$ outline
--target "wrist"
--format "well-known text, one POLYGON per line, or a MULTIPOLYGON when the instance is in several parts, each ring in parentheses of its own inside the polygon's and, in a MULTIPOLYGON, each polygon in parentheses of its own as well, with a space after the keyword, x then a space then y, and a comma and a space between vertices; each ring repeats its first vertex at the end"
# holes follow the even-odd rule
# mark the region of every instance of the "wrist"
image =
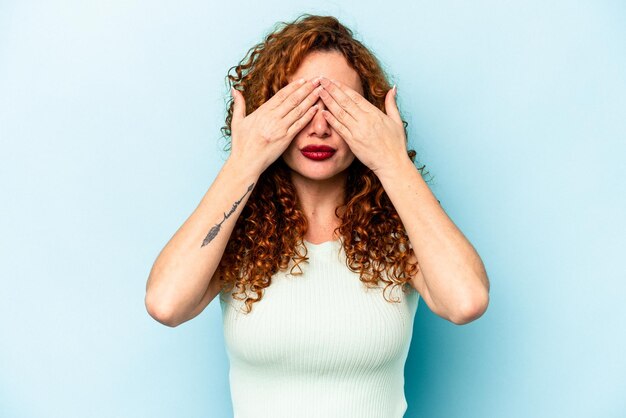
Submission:
POLYGON ((408 156, 398 159, 394 163, 382 168, 375 170, 374 172, 379 179, 383 183, 391 181, 395 181, 408 177, 406 176, 414 173, 412 172, 417 172, 417 169, 413 163, 408 156))
POLYGON ((249 164, 247 164, 238 159, 229 156, 225 163, 223 167, 223 171, 227 172, 228 174, 244 178, 251 182, 256 182, 260 176, 262 172, 260 169, 249 164))

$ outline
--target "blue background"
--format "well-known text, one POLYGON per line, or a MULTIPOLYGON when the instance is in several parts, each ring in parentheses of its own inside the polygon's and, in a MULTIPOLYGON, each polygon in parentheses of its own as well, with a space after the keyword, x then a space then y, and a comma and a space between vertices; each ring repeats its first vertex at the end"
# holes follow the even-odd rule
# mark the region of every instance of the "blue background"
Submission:
POLYGON ((174 329, 163 326, 147 315, 143 300, 148 273, 159 251, 196 206, 226 159, 220 134, 228 92, 224 79, 227 70, 280 21, 289 21, 305 12, 336 15, 377 55, 398 86, 398 102, 409 124, 410 144, 434 177, 431 186, 447 212, 481 254, 491 281, 491 303, 483 318, 461 327, 437 317, 420 302, 406 372, 407 417, 547 417, 626 417, 626 303, 624 158, 626 151, 626 4, 622 1, 437 1, 384 1, 384 10, 374 1, 263 2, 133 1, 4 1, 0 3, 0 186, 1 190, 0 243, 0 416, 13 418, 124 417, 227 417, 232 415, 220 309, 216 299, 199 317, 174 329))

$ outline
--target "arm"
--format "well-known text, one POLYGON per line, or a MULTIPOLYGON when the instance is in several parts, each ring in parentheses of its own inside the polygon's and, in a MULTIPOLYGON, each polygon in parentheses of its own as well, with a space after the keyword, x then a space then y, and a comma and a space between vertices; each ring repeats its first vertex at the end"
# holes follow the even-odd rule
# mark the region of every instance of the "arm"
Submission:
POLYGON ((395 99, 397 88, 388 90, 385 100, 385 113, 373 105, 360 94, 342 83, 322 77, 321 84, 324 89, 319 94, 329 110, 321 112, 335 130, 344 138, 357 158, 377 175, 400 217, 406 230, 420 266, 420 271, 410 280, 433 312, 457 324, 464 324, 477 318, 487 309, 489 284, 482 261, 472 246, 444 212, 407 155, 405 130, 395 99))
POLYGON ((235 223, 262 173, 285 151, 295 136, 315 116, 319 80, 300 79, 291 82, 247 116, 244 94, 234 88, 230 90, 233 96, 231 145, 231 155, 198 206, 167 244, 154 263, 146 287, 145 305, 151 316, 165 325, 176 326, 198 315, 218 293, 219 288, 213 279, 233 230, 235 223))
POLYGON ((209 286, 217 269, 237 219, 246 203, 259 176, 229 159, 225 164, 197 207, 169 241, 158 256, 151 270, 146 286, 145 306, 148 312, 154 319, 166 325, 174 327, 198 315, 216 294, 215 285, 209 286))
POLYGON ((405 227, 421 270, 411 279, 414 286, 434 313, 458 325, 473 321, 483 314, 488 305, 490 285, 481 259, 471 244, 446 214, 412 162, 407 157, 389 169, 376 172, 385 190, 397 211, 405 227))

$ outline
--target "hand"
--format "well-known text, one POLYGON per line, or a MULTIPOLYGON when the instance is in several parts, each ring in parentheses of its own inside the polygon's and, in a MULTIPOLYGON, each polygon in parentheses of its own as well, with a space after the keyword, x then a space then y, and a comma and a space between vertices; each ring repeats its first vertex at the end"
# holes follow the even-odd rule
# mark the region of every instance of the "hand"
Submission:
POLYGON ((401 118, 396 104, 394 88, 388 91, 385 101, 386 115, 354 90, 342 83, 322 77, 321 84, 324 89, 320 92, 320 96, 329 111, 323 110, 323 115, 329 123, 347 143, 351 150, 360 161, 376 173, 395 167, 401 162, 408 158, 406 143, 406 136, 401 118))
POLYGON ((244 94, 234 89, 230 89, 234 100, 234 105, 231 123, 231 157, 244 166, 255 170, 259 175, 285 151, 296 134, 306 126, 316 113, 318 106, 313 106, 319 98, 319 78, 307 81, 302 79, 293 81, 284 87, 249 115, 246 115, 244 94))

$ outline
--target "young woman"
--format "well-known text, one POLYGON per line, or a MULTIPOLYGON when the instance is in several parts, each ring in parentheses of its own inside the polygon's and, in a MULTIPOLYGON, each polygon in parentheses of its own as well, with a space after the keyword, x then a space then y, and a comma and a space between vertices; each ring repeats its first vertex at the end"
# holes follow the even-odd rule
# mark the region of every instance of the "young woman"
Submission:
POLYGON ((252 49, 228 77, 233 88, 223 133, 230 138, 230 156, 200 203, 159 254, 149 276, 145 302, 149 314, 164 325, 176 326, 197 316, 219 293, 230 368, 231 392, 235 417, 402 417, 407 407, 404 392, 404 367, 412 335, 413 320, 420 296, 432 311, 455 324, 465 324, 481 316, 488 306, 489 282, 480 256, 448 217, 422 178, 423 167, 414 166, 415 151, 407 149, 406 125, 395 102, 396 88, 391 88, 376 57, 352 36, 352 32, 332 17, 304 15, 272 33, 252 49))

